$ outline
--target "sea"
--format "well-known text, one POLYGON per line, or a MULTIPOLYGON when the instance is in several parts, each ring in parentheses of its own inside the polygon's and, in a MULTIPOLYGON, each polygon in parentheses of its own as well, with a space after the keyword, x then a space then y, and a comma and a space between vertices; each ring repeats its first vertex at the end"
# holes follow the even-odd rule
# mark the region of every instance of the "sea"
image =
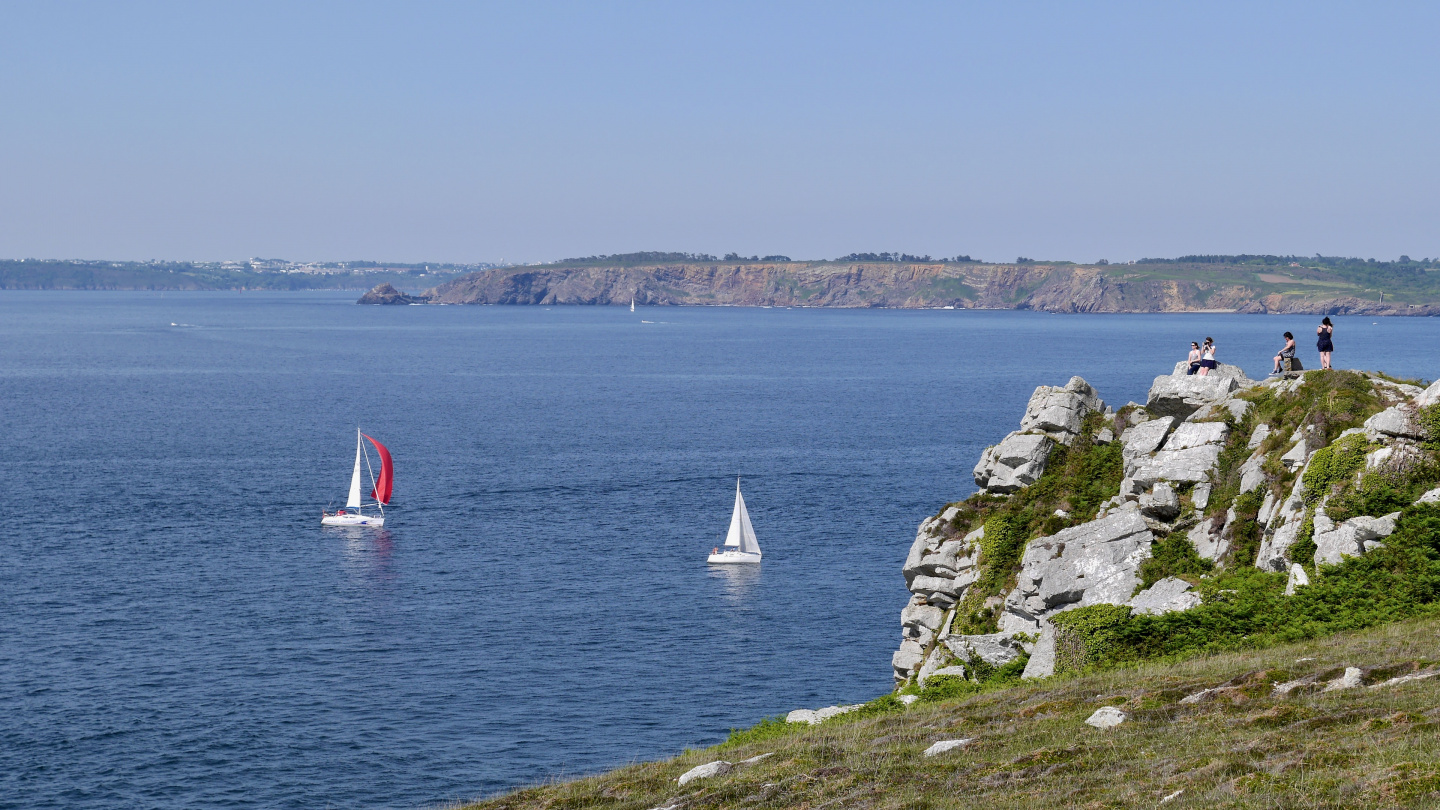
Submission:
MULTIPOLYGON (((1144 399, 1148 385, 1208 335, 1222 359, 1263 377, 1286 329, 1300 335, 1301 359, 1315 368, 1314 316, 1060 315, 1017 311, 447 306, 359 307, 346 292, 13 292, 0 297, 0 808, 429 808, 678 753, 789 710, 863 701, 888 692, 906 592, 900 568, 919 521, 973 492, 971 471, 981 449, 1015 428, 1033 388, 1083 375, 1114 406, 1144 399), (320 511, 345 501, 359 429, 389 446, 395 461, 394 497, 383 528, 322 529, 320 511), (738 477, 765 557, 759 566, 706 566, 728 525, 738 477)), ((1336 364, 1425 379, 1440 374, 1440 319, 1336 317, 1336 364)))

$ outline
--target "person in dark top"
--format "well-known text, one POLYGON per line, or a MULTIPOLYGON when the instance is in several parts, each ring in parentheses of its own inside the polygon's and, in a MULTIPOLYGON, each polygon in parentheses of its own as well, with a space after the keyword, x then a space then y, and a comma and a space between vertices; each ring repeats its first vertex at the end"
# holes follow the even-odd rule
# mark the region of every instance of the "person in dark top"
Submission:
MULTIPOLYGON (((1284 348, 1274 357, 1274 368, 1272 375, 1282 373, 1282 363, 1287 359, 1293 359, 1296 352, 1296 345, 1294 337, 1292 333, 1287 331, 1283 334, 1286 341, 1284 348)), ((1283 369, 1283 371, 1288 371, 1291 369, 1283 369)))
POLYGON ((1317 329, 1317 346, 1321 359, 1321 368, 1327 370, 1331 369, 1331 354, 1334 349, 1332 340, 1333 325, 1329 316, 1323 318, 1321 325, 1317 329))

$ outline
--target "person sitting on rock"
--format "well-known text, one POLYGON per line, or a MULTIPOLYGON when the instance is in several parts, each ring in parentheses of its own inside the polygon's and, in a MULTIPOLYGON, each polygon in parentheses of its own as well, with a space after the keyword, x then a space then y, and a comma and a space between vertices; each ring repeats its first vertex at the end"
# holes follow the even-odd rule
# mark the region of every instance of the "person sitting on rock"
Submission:
POLYGON ((1188 365, 1187 376, 1196 374, 1201 365, 1201 352, 1199 344, 1192 341, 1188 359, 1188 365))
POLYGON ((1212 338, 1207 336, 1201 350, 1201 356, 1200 367, 1197 373, 1198 376, 1208 376, 1208 372, 1217 367, 1217 363, 1215 359, 1216 346, 1212 338))
POLYGON ((1270 374, 1275 375, 1288 372, 1293 365, 1293 361, 1296 351, 1296 344, 1292 333, 1288 331, 1283 334, 1286 341, 1285 347, 1274 357, 1274 369, 1270 374), (1282 364, 1284 367, 1282 371, 1282 364))

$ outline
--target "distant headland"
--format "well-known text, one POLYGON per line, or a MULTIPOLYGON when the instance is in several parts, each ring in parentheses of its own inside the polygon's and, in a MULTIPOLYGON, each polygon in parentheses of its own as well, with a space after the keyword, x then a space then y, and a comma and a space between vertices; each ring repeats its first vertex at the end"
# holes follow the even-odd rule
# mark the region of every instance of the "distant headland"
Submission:
POLYGON ((1009 309, 1086 313, 1226 312, 1391 315, 1440 315, 1440 260, 1402 258, 1393 262, 1332 257, 1250 256, 1188 256, 1120 264, 1019 260, 1012 263, 978 262, 965 256, 943 259, 903 254, 853 254, 836 260, 796 261, 784 256, 750 257, 676 253, 637 253, 572 259, 549 264, 487 268, 455 278, 414 297, 370 295, 360 303, 498 304, 677 305, 1009 309))
POLYGON ((235 262, 147 262, 84 260, 0 260, 0 290, 370 290, 360 304, 500 304, 696 306, 749 306, 1002 309, 1087 313, 1217 312, 1440 316, 1440 257, 1386 261, 1345 257, 1256 255, 1191 255, 1171 259, 1147 258, 1125 263, 1018 260, 1011 262, 978 261, 964 255, 944 258, 898 253, 856 253, 834 259, 795 260, 783 255, 754 256, 644 252, 583 257, 527 266, 486 263, 302 262, 258 258, 235 262))

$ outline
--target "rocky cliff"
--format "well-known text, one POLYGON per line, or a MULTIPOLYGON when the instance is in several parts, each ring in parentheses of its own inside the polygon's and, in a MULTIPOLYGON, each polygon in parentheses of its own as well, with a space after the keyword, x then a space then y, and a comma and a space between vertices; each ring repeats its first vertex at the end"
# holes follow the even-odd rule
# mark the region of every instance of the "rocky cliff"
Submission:
POLYGON ((691 305, 1029 309, 1057 312, 1161 312, 1216 311, 1429 315, 1440 314, 1440 304, 1379 303, 1357 297, 1363 290, 1338 282, 1297 279, 1236 267, 1042 264, 992 264, 945 262, 738 262, 686 262, 628 265, 559 265, 489 269, 458 278, 426 292, 421 299, 436 304, 595 304, 691 305))
MULTIPOLYGON (((1182 362, 1169 374, 1155 378, 1145 402, 1112 409, 1083 378, 1035 389, 1017 429, 983 451, 972 476, 981 491, 922 522, 902 569, 912 597, 901 613, 902 641, 892 660, 897 687, 913 689, 942 676, 977 682, 1008 666, 1033 679, 1096 664, 1095 626, 1117 627, 1135 616, 1157 617, 1221 603, 1237 590, 1217 585, 1219 575, 1248 567, 1282 576, 1285 596, 1295 598, 1318 576, 1333 584, 1348 561, 1382 549, 1405 515, 1440 498, 1440 382, 1425 389, 1376 374, 1316 371, 1257 382, 1224 364, 1209 377, 1186 376, 1182 362)), ((1264 591, 1263 581, 1240 578, 1234 581, 1264 591)), ((1430 531, 1423 542, 1440 542, 1430 531)))

